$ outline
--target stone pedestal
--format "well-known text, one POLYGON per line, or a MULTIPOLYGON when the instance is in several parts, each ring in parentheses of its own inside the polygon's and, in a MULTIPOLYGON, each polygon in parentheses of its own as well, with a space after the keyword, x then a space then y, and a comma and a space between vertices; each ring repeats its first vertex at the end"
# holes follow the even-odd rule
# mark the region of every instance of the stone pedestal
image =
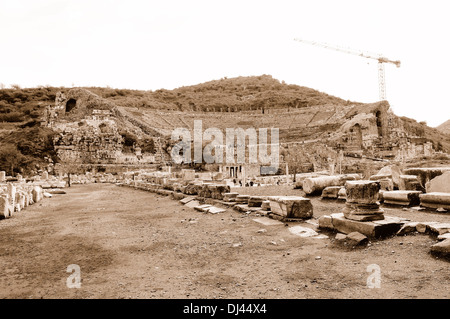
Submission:
POLYGON ((6 172, 4 171, 0 171, 0 183, 2 183, 6 182, 6 172))
POLYGON ((378 199, 378 195, 380 188, 380 182, 364 180, 362 181, 347 181, 345 185, 347 199, 346 200, 346 205, 343 212, 346 219, 360 221, 365 221, 384 220, 384 211, 379 208, 378 199))

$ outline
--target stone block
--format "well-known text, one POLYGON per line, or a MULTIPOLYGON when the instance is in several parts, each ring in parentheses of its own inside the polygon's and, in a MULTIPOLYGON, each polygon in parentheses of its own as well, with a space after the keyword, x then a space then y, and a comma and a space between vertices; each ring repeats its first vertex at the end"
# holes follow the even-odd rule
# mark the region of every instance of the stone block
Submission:
POLYGON ((243 204, 247 204, 250 197, 249 195, 240 195, 236 196, 234 200, 236 203, 243 204))
POLYGON ((251 207, 261 207, 264 199, 264 197, 260 196, 250 196, 248 200, 248 206, 251 207))
POLYGON ((345 219, 346 218, 352 220, 365 222, 368 221, 383 220, 384 218, 384 216, 382 212, 380 212, 376 214, 356 214, 349 212, 344 212, 345 219))
POLYGON ((385 216, 384 220, 374 221, 364 221, 366 222, 352 220, 345 218, 343 213, 331 214, 333 229, 343 233, 348 234, 352 232, 358 232, 370 238, 382 238, 391 236, 397 233, 402 226, 407 220, 390 216, 385 216))
POLYGON ((194 209, 201 212, 206 212, 204 213, 208 212, 208 209, 213 206, 208 204, 202 204, 204 205, 199 205, 194 207, 194 209))
POLYGON ((364 235, 358 232, 352 232, 346 235, 346 241, 349 245, 354 246, 363 245, 368 243, 368 238, 364 235))
POLYGON ((305 237, 303 238, 317 236, 318 234, 317 232, 310 228, 301 226, 292 226, 294 227, 289 227, 289 232, 300 237, 305 237))
POLYGON ((405 235, 416 231, 416 227, 418 223, 419 222, 406 222, 397 233, 397 235, 402 236, 400 235, 405 235))
POLYGON ((430 231, 430 226, 434 225, 435 224, 440 224, 437 222, 418 222, 416 226, 416 230, 420 233, 425 233, 430 231))
POLYGON ((223 196, 223 201, 230 202, 235 201, 235 198, 240 194, 236 192, 227 192, 229 193, 224 193, 223 196))
POLYGON ((441 241, 443 240, 450 239, 450 233, 444 233, 446 234, 439 235, 437 236, 437 240, 441 241))
POLYGON ((43 199, 43 191, 41 187, 39 186, 34 186, 32 190, 32 198, 34 203, 36 203, 43 199))
POLYGON ((436 223, 438 224, 434 224, 428 225, 429 230, 433 233, 438 235, 442 235, 450 232, 450 223, 436 223))
POLYGON ((282 196, 280 197, 269 197, 270 205, 272 213, 288 218, 300 218, 307 219, 313 217, 313 208, 310 200, 306 198, 302 197, 294 196, 282 196))
POLYGON ((447 171, 443 173, 443 174, 432 179, 426 183, 426 192, 429 193, 437 192, 438 193, 450 193, 450 171, 447 171))
POLYGON ((268 200, 264 200, 261 205, 261 209, 266 211, 270 211, 270 201, 268 200))
POLYGON ((10 213, 9 202, 6 196, 0 196, 0 219, 2 219, 10 217, 10 213))
POLYGON ((208 213, 214 214, 221 213, 225 212, 226 210, 227 209, 220 208, 213 206, 212 206, 208 209, 208 213))
POLYGON ((347 198, 346 193, 345 187, 343 187, 343 189, 342 187, 338 193, 338 199, 341 200, 345 200, 345 202, 347 198))
POLYGON ((318 220, 319 228, 332 229, 334 229, 331 216, 327 215, 321 215, 318 220))
POLYGON ((184 204, 190 203, 189 202, 194 200, 197 198, 193 196, 188 196, 178 201, 181 203, 184 204))
POLYGON ((379 179, 380 186, 380 190, 389 191, 395 190, 394 189, 394 184, 392 180, 393 179, 381 179, 380 181, 379 179))
POLYGON ((188 196, 182 193, 177 192, 173 191, 171 195, 174 200, 181 200, 185 198, 186 197, 188 196))
POLYGON ((394 187, 398 187, 400 180, 400 175, 402 175, 402 171, 401 171, 400 167, 394 164, 395 165, 389 165, 382 168, 376 175, 377 176, 383 176, 384 178, 388 177, 389 178, 393 181, 394 187))
POLYGON ((329 186, 325 188, 324 188, 322 192, 321 197, 323 199, 337 199, 338 197, 339 191, 343 188, 340 186, 329 186))
POLYGON ((415 175, 400 175, 399 182, 399 190, 418 190, 422 191, 423 189, 417 176, 415 175))
POLYGON ((446 239, 444 240, 431 246, 431 252, 435 254, 443 255, 448 256, 450 255, 450 239, 446 239))
POLYGON ((437 167, 435 168, 409 168, 404 170, 404 174, 407 175, 414 175, 418 176, 421 186, 425 187, 426 183, 438 176, 442 175, 445 172, 450 171, 450 167, 437 167))
POLYGON ((380 188, 380 184, 376 181, 361 180, 357 181, 346 181, 345 186, 347 199, 347 203, 364 204, 375 204, 378 200, 378 195, 380 188))
POLYGON ((340 241, 345 241, 345 240, 347 237, 347 235, 341 233, 337 233, 335 237, 335 240, 340 241))
POLYGON ((188 195, 198 195, 200 192, 202 188, 202 185, 200 184, 188 184, 184 190, 184 193, 188 195))
POLYGON ((262 218, 256 218, 252 220, 263 225, 268 226, 284 226, 284 223, 278 220, 273 219, 265 217, 260 217, 262 218))
POLYGON ((193 208, 200 205, 199 201, 195 200, 192 200, 188 202, 188 204, 187 202, 185 206, 192 208, 193 208))

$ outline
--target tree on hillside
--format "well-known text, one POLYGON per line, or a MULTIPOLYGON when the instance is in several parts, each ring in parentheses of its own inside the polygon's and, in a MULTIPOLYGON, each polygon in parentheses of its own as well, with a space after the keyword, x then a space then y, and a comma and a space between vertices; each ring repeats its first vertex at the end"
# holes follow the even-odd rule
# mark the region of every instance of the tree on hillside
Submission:
POLYGON ((26 159, 24 155, 17 149, 17 147, 11 144, 9 144, 0 146, 0 170, 6 171, 6 174, 13 176, 15 172, 20 172, 20 167, 25 163, 26 159))
POLYGON ((308 171, 308 167, 312 165, 309 157, 307 153, 301 145, 297 144, 287 145, 287 148, 283 149, 280 153, 284 157, 284 161, 287 163, 290 174, 293 174, 293 181, 296 182, 296 174, 299 173, 308 171))

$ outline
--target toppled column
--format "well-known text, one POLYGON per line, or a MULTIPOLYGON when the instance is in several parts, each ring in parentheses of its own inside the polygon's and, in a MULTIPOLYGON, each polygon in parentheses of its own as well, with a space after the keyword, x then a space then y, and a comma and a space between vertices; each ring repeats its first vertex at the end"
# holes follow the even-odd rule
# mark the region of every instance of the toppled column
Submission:
POLYGON ((379 208, 378 199, 378 195, 380 188, 380 182, 363 180, 364 181, 347 181, 345 185, 347 197, 346 205, 343 212, 345 218, 358 221, 371 221, 384 219, 383 210, 379 208))
POLYGON ((450 193, 437 192, 433 192, 433 193, 420 194, 420 205, 424 207, 431 208, 439 208, 450 209, 450 193))
POLYGON ((349 175, 327 176, 323 176, 311 178, 306 178, 303 182, 303 191, 308 195, 316 194, 320 194, 326 187, 333 186, 344 186, 345 182, 351 180, 355 180, 359 178, 359 174, 347 174, 349 175))
POLYGON ((419 196, 422 192, 421 191, 409 190, 400 190, 396 191, 387 191, 383 192, 383 199, 385 204, 395 205, 414 206, 418 205, 420 204, 420 200, 419 196))

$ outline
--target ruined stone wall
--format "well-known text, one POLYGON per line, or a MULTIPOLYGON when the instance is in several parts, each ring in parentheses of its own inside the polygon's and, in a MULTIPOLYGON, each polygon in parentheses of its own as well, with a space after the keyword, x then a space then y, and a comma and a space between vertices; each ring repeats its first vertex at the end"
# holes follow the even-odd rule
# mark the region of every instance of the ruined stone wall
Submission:
POLYGON ((55 104, 47 108, 42 124, 59 133, 55 135, 53 142, 55 150, 62 163, 87 164, 124 164, 155 163, 155 157, 142 155, 139 148, 135 153, 123 153, 124 139, 120 133, 123 128, 122 122, 118 115, 116 106, 92 93, 83 89, 75 88, 65 93, 57 92, 55 104))

